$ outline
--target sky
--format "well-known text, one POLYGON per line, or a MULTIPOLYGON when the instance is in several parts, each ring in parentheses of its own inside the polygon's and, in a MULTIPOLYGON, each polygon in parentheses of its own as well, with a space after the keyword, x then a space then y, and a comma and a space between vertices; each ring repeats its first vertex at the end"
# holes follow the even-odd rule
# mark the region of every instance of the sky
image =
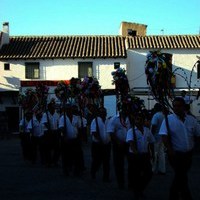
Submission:
POLYGON ((13 0, 0 0, 0 30, 2 30, 2 24, 5 22, 9 22, 10 36, 29 35, 119 35, 120 25, 122 21, 143 24, 147 25, 147 35, 173 35, 200 34, 200 0, 149 0, 101 0, 99 1, 89 0, 13 0))

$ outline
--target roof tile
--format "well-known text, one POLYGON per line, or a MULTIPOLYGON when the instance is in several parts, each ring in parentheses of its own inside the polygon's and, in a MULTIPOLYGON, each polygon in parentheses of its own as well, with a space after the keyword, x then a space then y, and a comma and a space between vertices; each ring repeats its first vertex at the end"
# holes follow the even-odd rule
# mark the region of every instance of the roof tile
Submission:
POLYGON ((126 49, 177 49, 200 48, 200 35, 176 35, 174 36, 135 36, 133 37, 129 36, 125 37, 119 36, 20 36, 10 37, 10 43, 6 45, 3 45, 0 51, 0 59, 34 59, 57 58, 118 58, 127 58, 126 49))

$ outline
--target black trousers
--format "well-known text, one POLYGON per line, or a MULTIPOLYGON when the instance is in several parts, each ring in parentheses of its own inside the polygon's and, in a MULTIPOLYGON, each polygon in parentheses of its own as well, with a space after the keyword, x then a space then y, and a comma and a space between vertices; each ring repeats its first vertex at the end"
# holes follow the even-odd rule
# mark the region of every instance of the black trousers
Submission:
POLYGON ((141 154, 137 154, 129 153, 128 158, 129 156, 129 170, 130 168, 129 177, 131 185, 131 186, 135 194, 141 194, 144 190, 150 181, 152 177, 152 167, 150 159, 150 155, 147 153, 141 154))
POLYGON ((45 161, 47 165, 56 164, 54 165, 58 164, 58 162, 60 155, 61 148, 60 145, 60 135, 58 130, 53 130, 51 131, 45 131, 44 135, 45 151, 45 161))
POLYGON ((113 159, 115 171, 115 173, 117 180, 119 188, 124 188, 125 182, 125 159, 127 158, 128 146, 126 143, 120 144, 121 145, 114 143, 113 144, 113 159))
POLYGON ((31 137, 29 132, 25 132, 24 134, 24 132, 20 132, 20 136, 22 151, 23 156, 24 160, 30 160, 31 158, 31 137))
POLYGON ((91 167, 91 174, 92 178, 94 178, 96 177, 96 173, 99 169, 102 165, 103 167, 103 180, 105 181, 109 181, 110 175, 110 163, 111 147, 111 143, 105 144, 102 143, 92 142, 91 149, 92 158, 91 167))
POLYGON ((73 173, 76 177, 77 176, 81 175, 82 169, 81 153, 81 149, 80 142, 78 138, 72 139, 62 138, 61 141, 61 147, 62 163, 63 171, 65 175, 69 175, 70 171, 73 171, 73 173))
POLYGON ((175 155, 172 157, 169 156, 169 161, 174 171, 174 178, 172 184, 170 188, 170 194, 169 199, 171 200, 175 200, 179 199, 180 196, 182 200, 192 200, 192 196, 188 185, 188 172, 191 167, 192 161, 192 151, 188 151, 190 152, 175 152, 175 155))
POLYGON ((45 164, 45 158, 44 143, 44 136, 39 137, 33 136, 31 138, 31 158, 33 165, 38 159, 39 158, 40 158, 41 164, 45 164))

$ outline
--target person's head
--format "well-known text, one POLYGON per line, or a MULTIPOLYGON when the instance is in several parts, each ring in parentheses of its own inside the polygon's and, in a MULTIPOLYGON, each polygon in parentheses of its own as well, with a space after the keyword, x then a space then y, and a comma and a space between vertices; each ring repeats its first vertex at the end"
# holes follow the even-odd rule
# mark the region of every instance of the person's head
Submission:
POLYGON ((186 91, 184 90, 181 91, 181 96, 184 97, 185 97, 186 93, 186 91))
POLYGON ((25 119, 28 121, 30 121, 32 117, 32 113, 30 112, 26 112, 25 115, 25 119))
POLYGON ((154 112, 158 112, 162 111, 163 107, 160 103, 156 103, 154 106, 154 112))
POLYGON ((66 111, 67 116, 72 116, 73 115, 72 110, 72 106, 70 104, 66 104, 64 107, 65 113, 66 111))
POLYGON ((53 114, 55 111, 55 102, 51 102, 48 104, 48 108, 49 112, 53 114))
POLYGON ((143 127, 145 122, 145 117, 143 113, 137 113, 135 116, 135 125, 138 127, 143 127))
POLYGON ((37 120, 41 120, 43 112, 41 111, 43 110, 37 110, 35 113, 35 117, 36 115, 37 120))
POLYGON ((173 109, 174 113, 180 116, 184 115, 185 113, 185 103, 184 99, 180 97, 176 97, 173 101, 172 103, 173 107, 173 109))
POLYGON ((100 118, 101 117, 103 119, 105 119, 107 115, 107 113, 106 108, 102 107, 101 106, 98 110, 98 114, 100 118))
POLYGON ((75 115, 79 115, 79 110, 77 105, 72 105, 72 113, 75 115))

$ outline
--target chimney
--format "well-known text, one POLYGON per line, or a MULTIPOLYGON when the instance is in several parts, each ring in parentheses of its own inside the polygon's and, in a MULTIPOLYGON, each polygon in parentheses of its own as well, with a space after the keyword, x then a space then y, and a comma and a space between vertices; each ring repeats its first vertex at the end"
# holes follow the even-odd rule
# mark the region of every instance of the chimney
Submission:
POLYGON ((4 22, 3 25, 3 32, 9 34, 9 22, 4 22))
POLYGON ((0 39, 0 48, 5 44, 9 44, 9 23, 8 22, 4 22, 3 25, 3 26, 0 39))
POLYGON ((121 22, 120 29, 120 30, 119 34, 125 37, 126 36, 145 36, 146 34, 147 25, 135 23, 127 22, 121 22))

